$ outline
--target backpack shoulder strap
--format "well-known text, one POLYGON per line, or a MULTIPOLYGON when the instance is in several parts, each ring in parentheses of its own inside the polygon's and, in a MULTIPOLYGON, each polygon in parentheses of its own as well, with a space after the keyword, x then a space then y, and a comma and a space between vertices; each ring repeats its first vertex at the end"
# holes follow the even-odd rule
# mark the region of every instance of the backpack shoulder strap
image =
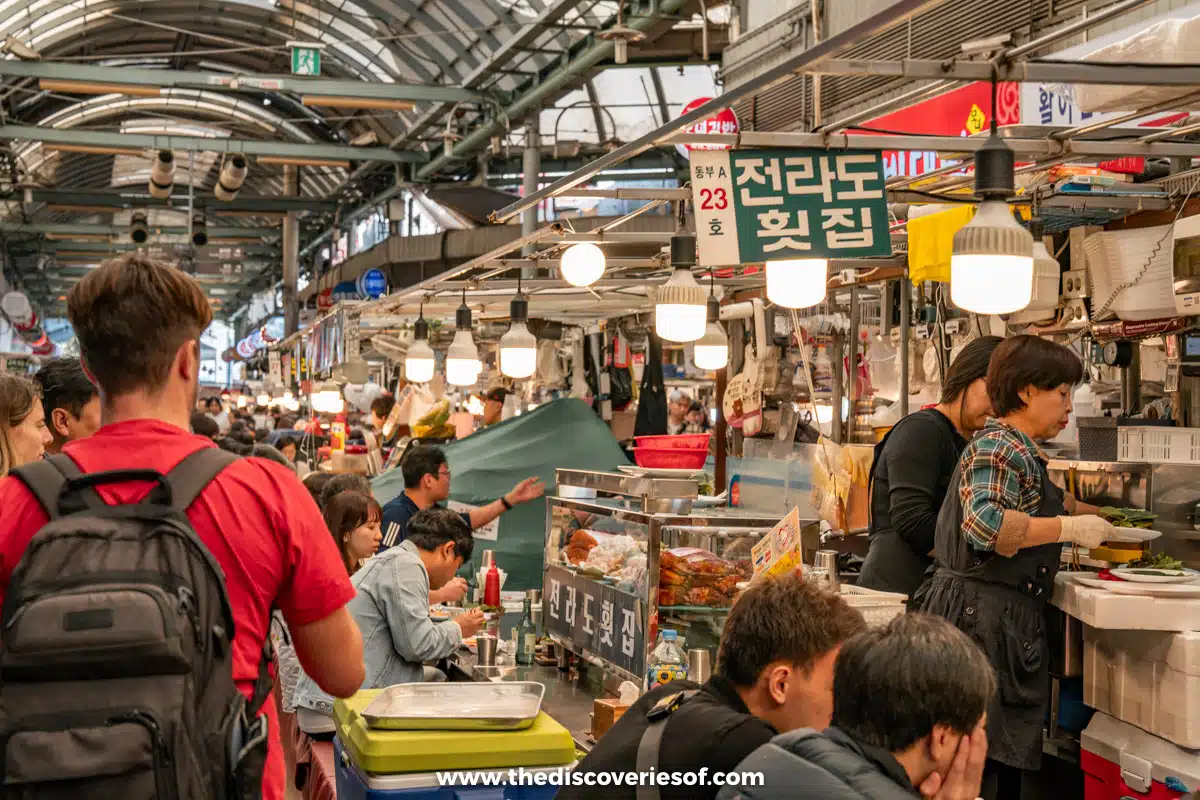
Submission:
MULTIPOLYGON (((668 695, 658 702, 645 716, 649 723, 639 742, 636 758, 636 770, 645 774, 654 771, 659 765, 661 746, 665 732, 666 724, 672 714, 685 702, 697 694, 701 690, 691 689, 668 695)), ((657 785, 652 783, 648 786, 639 784, 636 793, 637 800, 659 800, 660 796, 657 785)))
MULTIPOLYGON (((22 481, 35 496, 51 520, 61 517, 60 502, 67 484, 83 474, 70 456, 59 454, 29 463, 12 471, 12 475, 22 481)), ((78 490, 85 508, 95 509, 104 505, 103 501, 91 486, 78 490)))
POLYGON ((186 511, 199 495, 218 474, 231 464, 239 460, 238 456, 215 447, 205 447, 187 456, 166 475, 165 479, 171 490, 172 507, 180 511, 186 511))

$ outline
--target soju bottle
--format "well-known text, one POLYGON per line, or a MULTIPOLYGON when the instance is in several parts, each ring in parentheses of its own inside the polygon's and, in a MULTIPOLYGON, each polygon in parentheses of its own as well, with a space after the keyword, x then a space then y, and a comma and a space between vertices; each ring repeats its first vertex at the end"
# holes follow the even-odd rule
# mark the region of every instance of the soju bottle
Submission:
POLYGON ((537 634, 532 618, 532 608, 531 601, 527 596, 523 603, 523 614, 519 624, 512 628, 514 658, 517 665, 528 665, 533 664, 536 647, 537 634))

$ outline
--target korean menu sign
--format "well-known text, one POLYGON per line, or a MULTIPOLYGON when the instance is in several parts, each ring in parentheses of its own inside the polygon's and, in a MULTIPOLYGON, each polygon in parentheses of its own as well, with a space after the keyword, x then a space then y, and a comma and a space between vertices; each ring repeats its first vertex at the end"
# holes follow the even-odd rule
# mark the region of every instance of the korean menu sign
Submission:
POLYGON ((691 154, 690 170, 701 266, 721 266, 807 258, 850 258, 892 255, 883 163, 879 151, 806 149, 759 149, 723 151, 698 151, 691 154))
POLYGON ((635 675, 641 675, 645 669, 645 642, 644 605, 640 599, 615 587, 579 576, 561 566, 547 566, 543 591, 543 618, 546 630, 635 675))

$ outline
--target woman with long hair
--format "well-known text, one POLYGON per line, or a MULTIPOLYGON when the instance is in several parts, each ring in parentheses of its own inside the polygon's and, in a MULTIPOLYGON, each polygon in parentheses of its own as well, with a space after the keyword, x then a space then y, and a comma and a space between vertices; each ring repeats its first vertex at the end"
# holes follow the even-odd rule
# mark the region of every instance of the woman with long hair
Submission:
POLYGON ((13 469, 41 458, 46 445, 52 441, 52 435, 46 424, 40 394, 35 384, 27 378, 3 373, 0 377, 0 478, 7 476, 13 469))
POLYGON ((349 574, 353 574, 358 569, 360 562, 375 554, 382 537, 381 530, 382 509, 373 498, 355 491, 345 491, 334 496, 324 510, 324 519, 338 547, 349 574))
POLYGON ((871 545, 857 585, 868 588, 914 596, 933 560, 935 526, 954 470, 969 439, 984 426, 991 411, 986 380, 991 355, 1002 340, 997 336, 985 336, 969 342, 953 361, 945 377, 940 403, 931 408, 920 410, 901 419, 875 447, 871 478, 869 532, 871 545))
POLYGON ((1040 769, 1044 721, 1050 693, 1048 642, 1043 613, 1052 593, 1066 542, 1093 549, 1117 532, 1094 508, 1061 491, 1048 478, 1045 456, 1038 443, 1055 437, 1067 425, 1072 409, 1072 389, 1084 376, 1081 360, 1071 349, 1036 336, 1022 335, 1003 340, 991 357, 986 382, 994 416, 968 445, 951 480, 944 507, 937 521, 935 540, 936 571, 917 610, 947 619, 979 643, 995 670, 999 689, 987 712, 988 759, 982 795, 989 800, 1020 800, 1023 773, 1040 769))

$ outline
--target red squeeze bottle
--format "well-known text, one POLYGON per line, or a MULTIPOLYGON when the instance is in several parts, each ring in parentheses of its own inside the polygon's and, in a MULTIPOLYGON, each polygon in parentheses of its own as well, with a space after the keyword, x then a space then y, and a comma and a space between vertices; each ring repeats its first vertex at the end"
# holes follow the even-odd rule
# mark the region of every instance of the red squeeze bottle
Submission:
POLYGON ((498 607, 501 605, 500 592, 500 574, 494 562, 485 575, 485 585, 483 602, 485 606, 498 607))

